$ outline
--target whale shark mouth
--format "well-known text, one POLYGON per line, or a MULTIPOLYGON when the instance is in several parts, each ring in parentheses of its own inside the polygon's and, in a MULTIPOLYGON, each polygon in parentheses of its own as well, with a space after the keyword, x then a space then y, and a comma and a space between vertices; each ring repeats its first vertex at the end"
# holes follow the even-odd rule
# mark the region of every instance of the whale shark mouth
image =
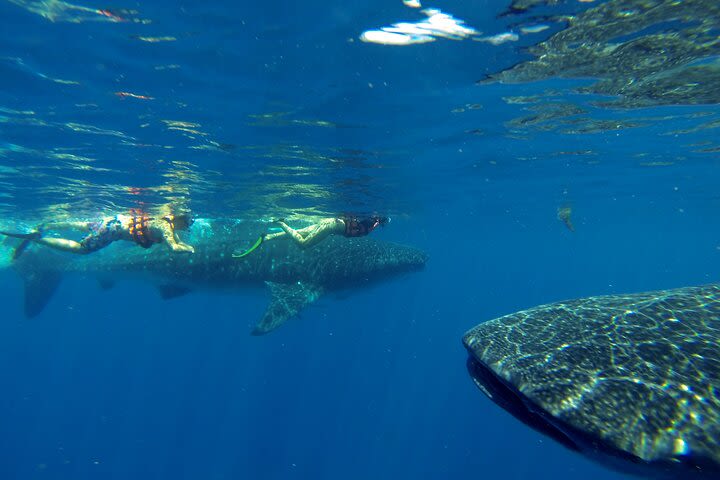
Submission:
POLYGON ((705 479, 718 478, 717 465, 710 460, 701 456, 690 455, 670 460, 666 459, 647 461, 611 445, 600 438, 589 434, 555 417, 527 398, 512 385, 501 377, 469 351, 467 362, 467 369, 476 386, 492 401, 529 427, 551 438, 573 451, 580 452, 616 471, 633 475, 648 477, 646 469, 652 472, 652 478, 667 480, 679 478, 684 475, 679 472, 684 468, 689 468, 700 476, 692 478, 705 479))
POLYGON ((546 415, 541 414, 542 409, 532 403, 520 394, 517 390, 502 379, 483 363, 476 359, 472 353, 468 357, 467 364, 468 372, 476 385, 488 398, 526 425, 552 438, 573 451, 581 451, 580 446, 562 430, 546 419, 546 415))
MULTIPOLYGON (((516 389, 512 384, 505 380, 484 363, 476 358, 471 351, 467 363, 467 368, 476 386, 489 397, 492 401, 529 427, 551 438, 573 451, 582 452, 596 458, 611 459, 620 459, 634 463, 644 463, 640 459, 624 451, 611 446, 599 438, 572 426, 549 413, 543 408, 533 402, 516 389)), ((625 465, 611 460, 612 466, 618 470, 628 473, 635 473, 633 469, 627 469, 625 465)))

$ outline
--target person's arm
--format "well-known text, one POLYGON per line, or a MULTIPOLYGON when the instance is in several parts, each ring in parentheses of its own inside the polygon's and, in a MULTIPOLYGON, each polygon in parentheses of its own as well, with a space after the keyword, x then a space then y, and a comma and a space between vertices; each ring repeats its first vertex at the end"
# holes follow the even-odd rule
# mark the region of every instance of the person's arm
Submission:
POLYGON ((174 252, 185 252, 194 253, 194 247, 181 242, 174 230, 169 223, 165 222, 165 224, 160 227, 162 234, 164 240, 168 247, 174 252))

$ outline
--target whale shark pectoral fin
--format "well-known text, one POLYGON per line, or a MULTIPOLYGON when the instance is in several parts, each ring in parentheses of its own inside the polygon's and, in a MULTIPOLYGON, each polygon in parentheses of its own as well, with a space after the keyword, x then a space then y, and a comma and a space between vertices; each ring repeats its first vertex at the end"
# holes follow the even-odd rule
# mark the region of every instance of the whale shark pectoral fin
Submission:
POLYGON ((59 285, 61 281, 61 273, 49 271, 47 272, 36 272, 26 275, 24 280, 25 294, 24 309, 26 317, 32 318, 40 314, 51 298, 59 285))
POLYGON ((287 284, 283 284, 271 282, 266 282, 271 291, 271 301, 260 322, 256 325, 252 331, 252 335, 263 335, 279 327, 289 319, 297 315, 302 308, 316 300, 323 292, 322 287, 301 282, 287 284))
POLYGON ((159 285, 158 290, 162 299, 167 300, 180 297, 190 293, 192 289, 184 286, 169 284, 164 285, 159 285))

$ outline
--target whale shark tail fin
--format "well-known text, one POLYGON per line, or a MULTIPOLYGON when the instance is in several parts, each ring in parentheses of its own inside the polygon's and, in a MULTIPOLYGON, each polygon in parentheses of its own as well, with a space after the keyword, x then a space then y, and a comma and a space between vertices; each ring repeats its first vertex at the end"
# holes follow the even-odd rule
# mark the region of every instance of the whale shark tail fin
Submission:
POLYGON ((301 282, 287 284, 283 284, 271 282, 266 282, 271 292, 271 301, 262 318, 257 324, 252 331, 252 335, 263 335, 277 328, 283 324, 289 319, 297 315, 302 308, 316 300, 323 292, 321 287, 301 282))
POLYGON ((24 275, 24 281, 25 297, 24 308, 26 317, 31 318, 35 317, 40 314, 50 300, 60 284, 62 277, 60 272, 54 271, 47 271, 43 272, 35 272, 29 275, 24 275))
POLYGON ((30 240, 27 244, 23 241, 12 251, 11 260, 7 263, 20 277, 24 284, 24 313, 27 318, 32 318, 37 316, 44 310, 56 291, 62 280, 64 268, 69 259, 57 253, 44 248, 34 249, 30 240), (27 252, 22 254, 23 250, 27 252))

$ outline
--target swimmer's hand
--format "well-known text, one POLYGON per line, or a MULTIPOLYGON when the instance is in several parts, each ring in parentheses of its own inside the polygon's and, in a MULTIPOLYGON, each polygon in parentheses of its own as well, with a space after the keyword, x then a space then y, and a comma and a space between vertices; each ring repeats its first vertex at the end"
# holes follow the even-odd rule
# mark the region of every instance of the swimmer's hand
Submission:
POLYGON ((194 247, 186 244, 177 244, 173 250, 176 252, 187 253, 193 253, 195 252, 194 247))

